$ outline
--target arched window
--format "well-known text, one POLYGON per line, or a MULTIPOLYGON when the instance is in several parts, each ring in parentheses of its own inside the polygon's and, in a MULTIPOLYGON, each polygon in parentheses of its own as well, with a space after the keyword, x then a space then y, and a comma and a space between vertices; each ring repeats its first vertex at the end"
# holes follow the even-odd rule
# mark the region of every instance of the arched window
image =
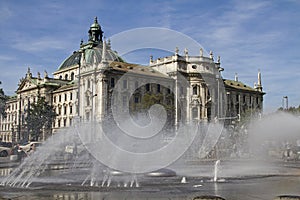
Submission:
POLYGON ((68 74, 65 74, 65 80, 68 80, 68 74))
POLYGON ((59 79, 62 79, 62 76, 60 74, 59 79))
POLYGON ((74 80, 74 72, 72 72, 71 75, 71 80, 74 80))

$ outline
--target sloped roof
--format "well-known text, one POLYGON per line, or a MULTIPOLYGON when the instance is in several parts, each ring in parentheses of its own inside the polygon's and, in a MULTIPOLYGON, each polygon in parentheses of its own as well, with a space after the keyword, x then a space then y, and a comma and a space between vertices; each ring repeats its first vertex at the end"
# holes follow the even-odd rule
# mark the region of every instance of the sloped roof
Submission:
POLYGON ((225 85, 225 86, 240 90, 251 91, 256 92, 260 92, 254 88, 251 87, 239 81, 229 80, 225 79, 223 80, 225 85))
POLYGON ((162 73, 155 70, 148 66, 144 66, 136 64, 121 62, 113 61, 115 62, 110 62, 109 66, 113 68, 113 70, 125 72, 129 72, 140 75, 151 76, 162 78, 172 79, 170 77, 162 73))

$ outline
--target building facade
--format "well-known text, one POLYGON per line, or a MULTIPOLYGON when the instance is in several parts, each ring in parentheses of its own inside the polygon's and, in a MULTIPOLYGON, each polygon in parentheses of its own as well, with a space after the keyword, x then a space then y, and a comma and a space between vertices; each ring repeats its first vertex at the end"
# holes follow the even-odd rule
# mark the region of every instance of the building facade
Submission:
POLYGON ((49 77, 46 70, 42 78, 40 72, 34 77, 28 68, 25 78, 21 79, 15 96, 10 97, 6 104, 7 117, 1 117, 0 136, 3 142, 17 142, 30 140, 30 133, 27 128, 26 115, 31 104, 36 102, 39 96, 45 97, 46 101, 53 106, 57 115, 51 130, 42 130, 40 140, 44 140, 60 129, 71 126, 75 117, 79 117, 82 121, 95 121, 100 122, 112 116, 112 110, 117 109, 121 113, 128 108, 131 114, 137 113, 142 110, 147 110, 152 104, 160 104, 167 108, 167 115, 169 124, 168 128, 178 126, 179 122, 188 123, 192 121, 197 122, 208 122, 216 119, 220 120, 237 117, 249 109, 263 111, 263 95, 260 72, 259 71, 257 85, 253 88, 246 85, 236 79, 232 80, 223 79, 221 74, 220 57, 215 63, 212 51, 208 57, 204 56, 201 48, 198 56, 191 56, 185 48, 184 55, 180 55, 177 47, 173 55, 154 60, 151 56, 149 66, 142 66, 137 64, 127 63, 113 50, 109 41, 103 40, 103 32, 96 17, 89 30, 89 39, 85 44, 82 40, 79 49, 66 59, 53 74, 53 78, 49 77), (181 82, 184 77, 185 83, 181 82))

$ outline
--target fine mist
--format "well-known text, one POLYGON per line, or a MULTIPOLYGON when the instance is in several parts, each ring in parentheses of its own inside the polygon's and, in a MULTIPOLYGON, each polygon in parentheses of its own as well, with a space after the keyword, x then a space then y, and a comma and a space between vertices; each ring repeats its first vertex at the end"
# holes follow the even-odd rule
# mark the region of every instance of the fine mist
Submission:
POLYGON ((264 156, 267 154, 277 154, 278 157, 281 152, 281 155, 286 148, 291 148, 297 146, 299 142, 300 138, 300 118, 291 114, 282 112, 278 112, 278 113, 267 115, 251 123, 249 130, 249 146, 252 152, 254 157, 259 157, 264 156))

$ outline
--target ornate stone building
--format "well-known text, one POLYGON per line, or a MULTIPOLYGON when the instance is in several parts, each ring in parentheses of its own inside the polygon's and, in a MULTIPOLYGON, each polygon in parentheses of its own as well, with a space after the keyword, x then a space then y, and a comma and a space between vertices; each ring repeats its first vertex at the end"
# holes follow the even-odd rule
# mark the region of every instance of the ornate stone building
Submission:
POLYGON ((75 116, 84 121, 94 120, 100 122, 111 115, 113 106, 120 105, 119 110, 128 107, 132 113, 136 112, 144 108, 146 103, 157 103, 169 106, 168 117, 169 125, 175 127, 179 121, 187 123, 193 121, 200 122, 208 122, 214 119, 225 119, 229 117, 233 118, 239 116, 248 109, 262 111, 263 99, 264 92, 262 91, 261 76, 259 72, 257 85, 253 88, 246 85, 236 79, 232 80, 223 79, 221 75, 220 58, 215 62, 211 51, 209 57, 205 57, 201 48, 198 56, 189 56, 187 49, 181 56, 177 48, 173 56, 153 60, 151 56, 149 67, 136 64, 126 63, 111 47, 110 41, 103 40, 103 32, 96 18, 89 30, 89 39, 85 44, 82 40, 79 49, 66 59, 53 74, 51 79, 45 71, 43 78, 39 72, 35 78, 29 68, 25 77, 21 79, 15 96, 11 97, 6 104, 6 118, 1 117, 0 136, 5 142, 16 142, 30 140, 30 135, 26 123, 26 115, 31 103, 35 102, 39 96, 45 97, 49 104, 53 105, 57 114, 52 130, 44 130, 39 140, 43 140, 60 129, 71 126, 75 116), (180 77, 184 77, 187 84, 181 84, 180 77), (151 102, 146 102, 146 96, 152 98, 151 102), (124 74, 131 74, 124 79, 124 74), (114 91, 115 99, 111 98, 114 91), (116 91, 116 84, 120 85, 116 91), (131 89, 135 92, 130 93, 131 89))

